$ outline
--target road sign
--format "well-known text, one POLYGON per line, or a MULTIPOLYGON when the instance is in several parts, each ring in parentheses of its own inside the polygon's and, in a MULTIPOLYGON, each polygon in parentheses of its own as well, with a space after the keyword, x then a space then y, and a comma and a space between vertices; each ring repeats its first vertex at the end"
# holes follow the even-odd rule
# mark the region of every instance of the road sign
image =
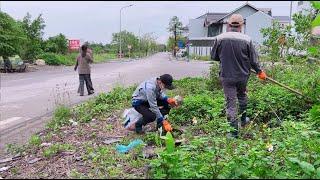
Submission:
POLYGON ((184 45, 183 41, 179 40, 181 41, 178 41, 178 46, 179 48, 183 48, 184 46, 184 45))
POLYGON ((80 47, 80 40, 69 40, 69 49, 72 50, 78 50, 80 47))

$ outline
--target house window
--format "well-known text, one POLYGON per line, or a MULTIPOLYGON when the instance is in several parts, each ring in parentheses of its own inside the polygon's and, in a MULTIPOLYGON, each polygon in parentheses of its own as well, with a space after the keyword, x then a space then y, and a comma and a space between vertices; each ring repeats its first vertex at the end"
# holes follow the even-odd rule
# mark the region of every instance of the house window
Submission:
POLYGON ((211 24, 208 28, 208 37, 213 37, 218 35, 221 34, 222 30, 222 24, 211 24))
POLYGON ((298 6, 303 5, 303 1, 298 1, 298 6))

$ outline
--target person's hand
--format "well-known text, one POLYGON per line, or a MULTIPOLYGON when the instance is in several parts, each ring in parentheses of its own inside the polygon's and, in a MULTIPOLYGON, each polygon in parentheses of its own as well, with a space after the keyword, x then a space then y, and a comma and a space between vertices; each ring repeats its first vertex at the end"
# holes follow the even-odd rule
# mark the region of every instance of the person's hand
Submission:
POLYGON ((175 99, 176 98, 168 98, 167 102, 173 107, 177 106, 178 105, 175 99))
POLYGON ((164 128, 166 132, 171 132, 173 130, 170 124, 167 120, 163 120, 163 128, 164 128))
POLYGON ((266 80, 267 76, 265 72, 264 71, 260 71, 258 74, 258 78, 262 80, 266 80))

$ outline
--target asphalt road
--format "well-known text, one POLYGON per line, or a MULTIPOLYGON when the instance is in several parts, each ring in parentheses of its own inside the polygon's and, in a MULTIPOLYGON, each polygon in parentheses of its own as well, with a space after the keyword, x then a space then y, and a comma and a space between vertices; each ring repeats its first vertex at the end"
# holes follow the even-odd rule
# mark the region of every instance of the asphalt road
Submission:
POLYGON ((0 154, 4 149, 6 143, 25 143, 32 134, 42 129, 50 117, 55 107, 59 104, 73 105, 87 100, 97 95, 102 92, 107 92, 117 85, 129 86, 151 77, 155 77, 165 73, 170 73, 176 79, 187 77, 203 76, 208 74, 210 63, 201 61, 192 61, 188 62, 182 61, 170 60, 168 53, 159 53, 147 58, 125 62, 112 62, 92 65, 92 74, 91 74, 93 85, 95 89, 95 95, 87 96, 85 89, 85 96, 81 97, 77 94, 77 90, 79 82, 78 75, 73 69, 73 67, 54 67, 47 69, 40 70, 35 72, 12 74, 1 74, 0 94, 0 154))

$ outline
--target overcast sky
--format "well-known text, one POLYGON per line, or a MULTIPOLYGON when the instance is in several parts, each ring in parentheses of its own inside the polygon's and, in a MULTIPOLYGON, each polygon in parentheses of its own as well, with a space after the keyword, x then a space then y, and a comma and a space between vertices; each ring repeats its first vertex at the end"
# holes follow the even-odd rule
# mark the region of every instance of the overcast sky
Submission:
MULTIPOLYGON (((167 31, 168 24, 171 17, 177 15, 184 25, 188 24, 189 19, 196 18, 208 12, 230 12, 243 4, 247 1, 78 1, 80 2, 72 1, 20 1, 1 1, 1 10, 7 13, 15 19, 22 19, 28 11, 34 18, 42 13, 46 25, 44 38, 56 35, 61 32, 71 39, 80 39, 83 41, 92 41, 106 43, 110 43, 112 37, 112 33, 119 32, 120 27, 120 18, 119 14, 120 8, 127 5, 134 4, 133 6, 122 10, 122 30, 126 30, 132 32, 137 35, 141 34, 153 32, 158 42, 165 43, 169 35, 167 31)), ((272 8, 272 12, 274 16, 289 16, 290 10, 290 1, 248 1, 257 8, 272 8)), ((297 8, 297 2, 293 2, 293 13, 297 8)))

